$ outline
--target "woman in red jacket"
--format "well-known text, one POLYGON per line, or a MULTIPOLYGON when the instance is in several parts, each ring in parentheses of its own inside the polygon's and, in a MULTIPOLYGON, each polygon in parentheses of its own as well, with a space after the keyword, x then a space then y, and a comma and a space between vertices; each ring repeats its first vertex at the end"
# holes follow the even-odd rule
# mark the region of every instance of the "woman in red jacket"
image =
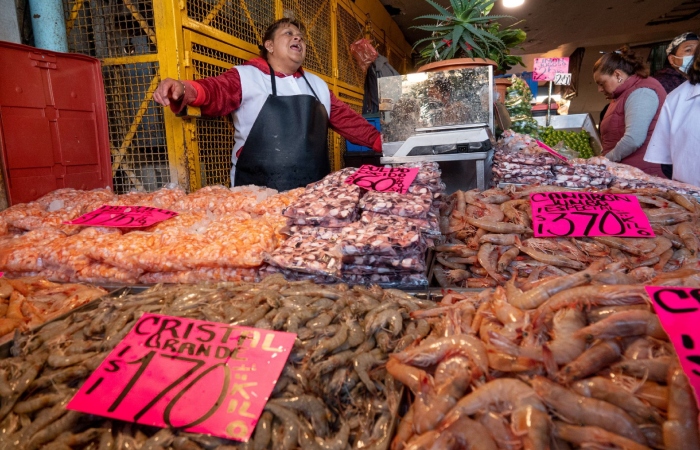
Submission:
POLYGON ((285 17, 270 25, 264 35, 261 56, 231 69, 222 75, 195 81, 163 80, 154 93, 154 100, 178 113, 187 105, 200 106, 203 114, 209 116, 234 115, 235 141, 232 157, 231 185, 261 185, 280 190, 296 188, 319 180, 331 171, 327 146, 327 134, 329 126, 351 142, 381 151, 381 137, 374 127, 333 95, 324 81, 319 77, 304 71, 301 67, 306 55, 306 44, 301 24, 285 17))
POLYGON ((660 165, 644 162, 644 156, 662 106, 666 98, 666 92, 658 81, 649 77, 648 70, 626 45, 620 50, 603 55, 594 65, 594 79, 598 86, 599 92, 604 93, 611 103, 600 125, 603 150, 608 159, 636 167, 651 175, 663 177, 660 165))

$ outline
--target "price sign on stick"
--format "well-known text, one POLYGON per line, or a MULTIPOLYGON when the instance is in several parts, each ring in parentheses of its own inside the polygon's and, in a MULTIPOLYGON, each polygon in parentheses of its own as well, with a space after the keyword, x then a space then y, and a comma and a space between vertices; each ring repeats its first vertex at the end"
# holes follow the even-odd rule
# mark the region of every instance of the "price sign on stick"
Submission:
POLYGON ((402 194, 406 194, 410 185, 415 179, 419 171, 419 168, 409 168, 399 167, 395 168, 379 167, 368 165, 363 165, 352 175, 346 178, 345 182, 349 184, 354 184, 365 189, 382 192, 397 192, 402 194))
POLYGON ((535 237, 576 237, 599 236, 613 236, 643 238, 655 236, 648 219, 641 208, 637 199, 634 195, 622 194, 610 194, 586 192, 544 192, 530 194, 534 231, 535 237))
POLYGON ((569 70, 569 57, 564 57, 562 58, 535 58, 533 72, 533 81, 554 81, 556 74, 567 74, 569 70))
POLYGON ((699 404, 698 394, 700 386, 700 332, 697 325, 700 318, 700 289, 694 288, 662 286, 647 286, 645 288, 664 329, 668 335, 680 360, 682 367, 694 390, 696 398, 699 404))
POLYGON ((229 439, 248 441, 282 370, 295 341, 296 334, 233 326, 219 323, 151 314, 145 314, 96 370, 90 376, 68 405, 68 409, 151 426, 179 428, 193 433, 205 433, 229 439))
POLYGON ((158 208, 143 206, 116 206, 104 205, 99 208, 80 217, 64 223, 75 225, 106 227, 133 228, 138 228, 147 227, 178 215, 178 213, 173 211, 158 208))

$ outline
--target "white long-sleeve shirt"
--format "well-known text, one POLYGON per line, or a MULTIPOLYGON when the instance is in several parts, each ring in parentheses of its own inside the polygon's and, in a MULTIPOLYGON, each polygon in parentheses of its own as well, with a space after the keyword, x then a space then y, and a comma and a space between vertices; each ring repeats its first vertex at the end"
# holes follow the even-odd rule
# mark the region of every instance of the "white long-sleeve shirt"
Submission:
POLYGON ((674 164, 673 179, 700 187, 700 84, 693 85, 689 82, 685 82, 669 94, 662 108, 653 134, 647 149, 644 160, 651 163, 668 164, 674 164))

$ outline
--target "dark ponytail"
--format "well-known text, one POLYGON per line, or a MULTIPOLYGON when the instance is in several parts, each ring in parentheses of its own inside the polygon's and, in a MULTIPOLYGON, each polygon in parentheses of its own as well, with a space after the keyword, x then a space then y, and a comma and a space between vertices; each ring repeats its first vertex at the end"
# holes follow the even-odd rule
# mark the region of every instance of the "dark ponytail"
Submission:
POLYGON ((262 43, 259 47, 260 51, 260 55, 265 59, 267 59, 268 52, 264 45, 268 40, 272 40, 276 31, 281 27, 285 25, 292 25, 296 27, 304 34, 305 30, 303 24, 299 21, 295 19, 286 17, 276 21, 269 25, 265 32, 262 41, 262 43))
POLYGON ((645 64, 636 56, 634 51, 629 48, 629 46, 625 45, 617 51, 605 54, 594 64, 593 73, 599 72, 604 75, 612 75, 615 70, 620 70, 629 76, 636 75, 642 78, 647 78, 649 75, 649 70, 645 64))

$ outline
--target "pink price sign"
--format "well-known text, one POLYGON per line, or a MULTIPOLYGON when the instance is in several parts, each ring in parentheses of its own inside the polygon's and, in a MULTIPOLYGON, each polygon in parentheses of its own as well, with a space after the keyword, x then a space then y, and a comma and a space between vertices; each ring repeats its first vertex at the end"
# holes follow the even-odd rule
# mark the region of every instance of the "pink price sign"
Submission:
POLYGON ((196 433, 205 433, 224 438, 245 441, 249 439, 293 347, 296 335, 291 333, 263 330, 184 318, 145 314, 96 370, 89 377, 67 406, 68 409, 151 426, 177 428, 196 433))
POLYGON ((75 225, 104 227, 137 228, 147 227, 174 217, 179 213, 172 211, 158 208, 143 206, 118 206, 104 205, 99 208, 80 217, 64 223, 75 225))
POLYGON ((369 165, 363 165, 352 175, 346 178, 345 182, 349 184, 354 184, 365 189, 381 192, 394 192, 406 194, 411 184, 415 179, 419 171, 419 168, 412 168, 398 167, 394 168, 386 167, 380 167, 369 165))
POLYGON ((637 199, 634 195, 622 194, 612 194, 585 192, 543 192, 530 194, 534 231, 535 237, 568 237, 613 236, 642 238, 655 237, 653 230, 637 199))
POLYGON ((569 67, 569 57, 563 57, 561 58, 535 58, 533 72, 533 81, 552 81, 555 79, 555 75, 559 73, 568 73, 569 67))
POLYGON ((682 367, 694 390, 696 398, 699 404, 698 394, 700 387, 700 332, 697 325, 700 318, 700 289, 683 287, 657 286, 646 286, 645 288, 664 329, 669 337, 679 358, 682 367))

